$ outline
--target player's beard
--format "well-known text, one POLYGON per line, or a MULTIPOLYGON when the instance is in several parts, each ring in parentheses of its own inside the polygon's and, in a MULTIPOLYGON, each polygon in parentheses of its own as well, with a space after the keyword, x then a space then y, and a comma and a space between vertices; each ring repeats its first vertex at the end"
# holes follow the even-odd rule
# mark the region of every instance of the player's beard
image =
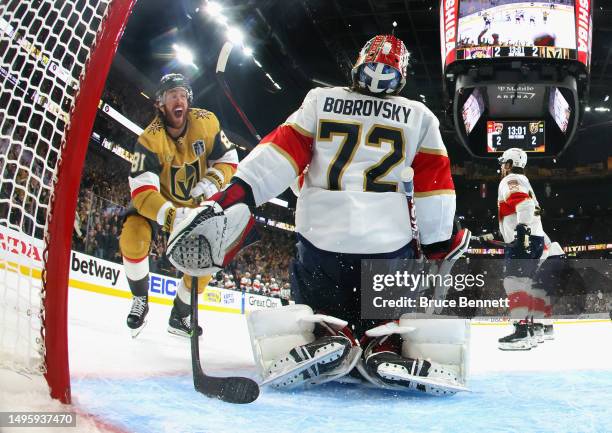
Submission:
POLYGON ((188 106, 178 103, 171 106, 164 106, 162 110, 164 117, 165 122, 168 127, 176 129, 183 129, 187 120, 188 106))

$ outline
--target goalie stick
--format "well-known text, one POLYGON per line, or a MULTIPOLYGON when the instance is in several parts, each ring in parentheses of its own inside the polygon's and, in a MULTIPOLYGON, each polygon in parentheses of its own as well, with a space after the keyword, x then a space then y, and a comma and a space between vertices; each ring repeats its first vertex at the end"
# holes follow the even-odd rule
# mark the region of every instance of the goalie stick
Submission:
POLYGON ((255 381, 244 377, 215 377, 206 375, 201 367, 199 351, 199 337, 198 332, 194 332, 198 326, 198 277, 192 277, 191 304, 191 347, 192 369, 195 390, 209 397, 219 399, 225 402, 239 404, 250 403, 256 400, 259 395, 259 387, 255 381))
POLYGON ((422 259, 422 252, 418 227, 418 223, 416 219, 416 215, 414 199, 414 186, 413 182, 414 174, 414 169, 411 167, 406 167, 400 172, 400 177, 405 189, 405 193, 407 202, 412 233, 412 237, 415 243, 415 253, 417 259, 422 259))

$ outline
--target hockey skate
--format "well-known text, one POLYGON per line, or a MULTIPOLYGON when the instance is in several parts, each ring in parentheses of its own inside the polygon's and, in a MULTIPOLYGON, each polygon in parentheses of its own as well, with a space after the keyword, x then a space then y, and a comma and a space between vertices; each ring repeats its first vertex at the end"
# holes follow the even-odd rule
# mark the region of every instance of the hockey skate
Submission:
POLYGON ((268 369, 267 376, 261 385, 267 385, 277 388, 292 388, 302 384, 313 385, 320 384, 337 377, 335 372, 346 364, 352 364, 350 370, 362 352, 357 347, 358 352, 352 351, 350 340, 343 336, 326 336, 309 343, 296 347, 290 351, 287 355, 272 362, 268 369))
POLYGON ((554 332, 553 325, 551 324, 547 325, 543 325, 544 339, 545 340, 554 340, 554 332))
MULTIPOLYGON (((189 315, 182 317, 176 312, 176 308, 172 308, 167 329, 169 333, 179 336, 189 338, 192 332, 189 315)), ((201 327, 199 325, 197 328, 198 336, 201 336, 203 332, 201 327)))
POLYGON ((528 323, 528 329, 529 341, 531 345, 531 348, 534 348, 538 346, 537 335, 536 337, 535 327, 533 321, 529 322, 528 323))
POLYGON ((538 344, 542 343, 545 341, 544 334, 544 325, 541 323, 537 322, 533 322, 532 324, 535 338, 538 344))
POLYGON ((129 313, 127 317, 127 325, 131 330, 132 338, 136 338, 140 333, 146 324, 146 317, 148 313, 149 309, 148 304, 148 298, 145 294, 145 296, 134 296, 132 301, 132 305, 129 313))
POLYGON ((384 387, 403 390, 414 390, 440 396, 451 395, 463 391, 469 391, 468 388, 459 383, 459 378, 454 372, 437 363, 432 363, 426 360, 406 358, 392 352, 380 352, 369 356, 365 362, 366 371, 370 374, 369 380, 373 379, 384 387))
POLYGON ((395 352, 400 349, 397 342, 389 344, 390 340, 397 336, 388 337, 384 336, 368 342, 361 362, 357 367, 359 372, 368 382, 377 387, 399 390, 410 390, 419 391, 438 396, 452 395, 461 391, 470 391, 467 387, 461 384, 456 372, 440 364, 420 359, 415 359, 402 356, 395 352))
POLYGON ((500 350, 531 350, 532 346, 532 340, 529 325, 526 321, 522 320, 514 323, 514 332, 507 336, 503 337, 498 340, 500 350))

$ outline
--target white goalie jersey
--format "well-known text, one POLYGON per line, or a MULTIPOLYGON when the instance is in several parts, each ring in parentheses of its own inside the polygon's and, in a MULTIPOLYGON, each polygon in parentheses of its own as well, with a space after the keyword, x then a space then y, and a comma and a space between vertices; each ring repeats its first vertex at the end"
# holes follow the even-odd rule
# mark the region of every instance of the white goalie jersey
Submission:
POLYGON ((455 195, 448 157, 439 130, 439 121, 423 104, 398 96, 379 98, 354 92, 347 88, 314 88, 307 95, 301 107, 288 118, 286 122, 267 135, 239 165, 236 175, 251 186, 256 204, 260 205, 284 191, 302 173, 304 178, 297 204, 296 231, 319 249, 342 253, 369 254, 395 251, 409 243, 412 236, 404 188, 400 179, 402 169, 411 165, 415 172, 414 183, 416 211, 423 245, 443 241, 451 237, 455 207, 455 195))

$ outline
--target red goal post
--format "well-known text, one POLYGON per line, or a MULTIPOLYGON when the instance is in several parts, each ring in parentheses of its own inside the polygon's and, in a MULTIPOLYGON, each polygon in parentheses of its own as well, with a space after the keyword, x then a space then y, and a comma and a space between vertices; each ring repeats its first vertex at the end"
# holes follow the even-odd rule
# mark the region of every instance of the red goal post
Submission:
POLYGON ((107 74, 135 0, 8 0, 0 4, 0 92, 0 166, 3 171, 0 186, 0 228, 3 242, 0 251, 0 366, 31 373, 43 373, 49 386, 51 396, 67 404, 71 401, 67 332, 69 261, 78 190, 89 139, 107 74), (22 257, 23 244, 42 248, 42 263, 34 263, 31 257, 22 257))

